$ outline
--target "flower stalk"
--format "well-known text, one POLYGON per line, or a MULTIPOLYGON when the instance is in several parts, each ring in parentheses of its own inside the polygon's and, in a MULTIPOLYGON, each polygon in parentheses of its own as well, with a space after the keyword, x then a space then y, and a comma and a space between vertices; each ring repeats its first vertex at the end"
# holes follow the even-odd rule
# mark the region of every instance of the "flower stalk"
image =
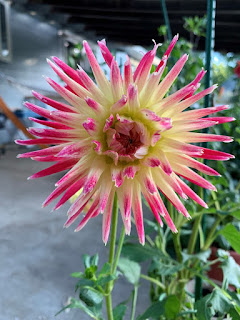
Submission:
POLYGON ((132 304, 131 319, 132 320, 136 319, 135 318, 136 307, 138 292, 138 285, 135 285, 134 288, 133 295, 132 304))
POLYGON ((140 277, 150 282, 155 284, 161 288, 161 289, 166 290, 166 289, 165 285, 156 279, 146 275, 142 274, 141 273, 140 277))
POLYGON ((194 222, 192 232, 189 240, 188 249, 188 254, 192 254, 194 252, 198 235, 199 227, 201 223, 202 219, 202 215, 200 215, 196 217, 194 222))
POLYGON ((223 217, 219 215, 216 219, 210 231, 209 232, 204 245, 202 249, 204 251, 208 249, 209 249, 209 248, 212 244, 216 237, 216 233, 215 233, 217 229, 217 228, 221 222, 224 218, 223 217))
POLYGON ((125 236, 125 229, 124 225, 123 225, 119 240, 118 241, 118 246, 116 254, 113 265, 112 271, 113 275, 116 271, 118 264, 119 259, 121 254, 122 248, 124 242, 125 236))
POLYGON ((180 262, 182 262, 182 253, 181 253, 182 251, 180 239, 180 232, 176 233, 178 234, 174 234, 172 235, 173 239, 174 247, 177 259, 180 262))
MULTIPOLYGON (((116 193, 114 197, 114 198, 112 214, 112 228, 110 242, 109 255, 109 259, 108 261, 111 266, 111 271, 112 275, 114 275, 117 269, 118 263, 120 257, 125 236, 125 227, 123 226, 118 243, 116 254, 115 255, 116 238, 117 234, 118 212, 118 201, 116 193)), ((112 300, 111 293, 113 289, 114 284, 114 280, 109 282, 108 283, 106 287, 106 296, 105 296, 107 312, 108 320, 113 320, 112 305, 112 300)))
MULTIPOLYGON (((115 253, 116 237, 117 232, 118 212, 118 208, 117 195, 115 194, 114 198, 112 214, 112 226, 110 243, 109 254, 109 259, 108 261, 111 266, 111 271, 113 274, 114 266, 114 257, 115 253)), ((113 287, 113 281, 109 282, 108 283, 106 287, 106 295, 105 297, 106 305, 108 320, 113 320, 113 314, 112 309, 113 311, 112 304, 112 298, 111 294, 113 287)))

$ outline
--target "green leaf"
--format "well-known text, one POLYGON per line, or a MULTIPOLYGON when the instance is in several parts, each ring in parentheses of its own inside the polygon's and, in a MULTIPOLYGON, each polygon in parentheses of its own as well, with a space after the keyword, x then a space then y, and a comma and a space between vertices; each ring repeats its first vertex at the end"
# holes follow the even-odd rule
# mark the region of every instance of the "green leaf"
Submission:
POLYGON ((117 278, 117 276, 116 275, 112 275, 108 274, 110 275, 105 275, 98 278, 96 282, 96 285, 101 286, 103 287, 104 285, 113 280, 116 280, 117 278))
POLYGON ((109 263, 105 263, 102 268, 98 275, 98 278, 96 282, 96 285, 104 287, 103 286, 106 284, 111 281, 116 279, 117 277, 117 275, 115 275, 111 274, 111 267, 109 263))
POLYGON ((67 309, 72 309, 76 308, 80 309, 90 316, 92 318, 96 319, 96 320, 98 319, 90 309, 80 301, 73 298, 71 298, 71 303, 59 311, 55 316, 56 316, 62 312, 63 311, 67 309))
POLYGON ((88 289, 83 289, 80 291, 79 298, 81 300, 85 303, 87 307, 95 316, 98 320, 102 319, 102 310, 103 294, 100 292, 93 288, 86 288, 88 289))
POLYGON ((208 301, 207 302, 208 306, 211 308, 213 316, 216 312, 218 312, 224 315, 225 314, 227 313, 232 306, 232 304, 230 300, 219 290, 218 289, 214 289, 208 301))
POLYGON ((233 320, 239 320, 240 313, 239 313, 235 310, 237 309, 231 308, 228 313, 230 315, 232 319, 233 320))
POLYGON ((229 214, 234 217, 238 219, 239 221, 240 219, 240 208, 238 207, 234 208, 232 209, 234 210, 229 210, 229 214))
POLYGON ((148 319, 152 317, 153 318, 160 318, 160 316, 165 314, 165 309, 164 307, 165 301, 160 301, 153 304, 141 315, 137 317, 137 320, 144 320, 148 319))
POLYGON ((167 26, 166 25, 163 25, 159 26, 157 30, 158 30, 158 33, 160 36, 168 34, 167 33, 167 26))
POLYGON ((69 56, 68 59, 68 65, 73 68, 77 67, 76 66, 76 63, 74 58, 71 56, 69 56))
POLYGON ((208 295, 203 298, 195 302, 195 308, 197 311, 197 319, 200 320, 211 320, 212 314, 211 309, 207 307, 207 302, 210 296, 211 295, 208 295))
POLYGON ((229 211, 220 210, 216 210, 216 214, 225 216, 229 215, 229 211))
POLYGON ((98 265, 98 261, 99 259, 98 254, 96 254, 93 256, 92 257, 86 254, 85 253, 82 257, 84 265, 86 269, 91 267, 92 266, 96 267, 98 265))
POLYGON ((140 278, 141 268, 139 264, 126 258, 120 258, 118 264, 118 266, 121 271, 127 279, 131 284, 136 285, 138 284, 140 278))
POLYGON ((154 65, 152 65, 150 70, 150 74, 154 73, 156 69, 156 66, 154 65))
POLYGON ((103 300, 103 294, 92 289, 82 289, 80 292, 79 298, 89 307, 93 307, 93 306, 101 304, 103 300))
POLYGON ((178 298, 174 295, 167 297, 165 304, 165 314, 168 320, 169 319, 176 319, 176 317, 180 310, 180 302, 178 298))
POLYGON ((220 261, 224 261, 224 259, 228 259, 229 255, 230 255, 229 252, 222 249, 218 249, 217 252, 217 256, 222 260, 220 261))
POLYGON ((75 293, 79 288, 88 286, 89 287, 93 287, 94 285, 94 281, 89 279, 81 279, 76 283, 75 288, 75 293))
POLYGON ((105 274, 110 274, 111 272, 111 265, 109 263, 105 263, 99 273, 99 276, 105 274))
POLYGON ((158 249, 140 245, 141 244, 125 243, 122 250, 122 255, 129 258, 129 259, 137 262, 141 262, 151 259, 155 256, 156 257, 162 258, 166 258, 166 256, 158 249))
MULTIPOLYGON (((231 296, 231 298, 235 305, 236 311, 240 313, 240 294, 236 292, 232 291, 229 291, 228 289, 227 293, 231 296)), ((238 290, 239 292, 239 289, 238 290)))
POLYGON ((156 221, 147 220, 149 219, 144 219, 145 234, 147 235, 148 234, 152 234, 150 233, 157 232, 158 230, 158 223, 154 222, 156 221))
POLYGON ((188 311, 183 311, 178 313, 177 317, 179 317, 191 314, 195 314, 198 312, 195 310, 186 310, 188 311))
POLYGON ((93 266, 98 266, 99 257, 98 254, 96 254, 90 258, 90 265, 93 266))
POLYGON ((232 247, 236 252, 240 253, 240 232, 231 224, 227 224, 219 233, 225 237, 232 247))
POLYGON ((159 319, 161 315, 163 315, 168 319, 176 319, 176 317, 180 310, 180 302, 178 298, 174 295, 172 295, 168 297, 167 298, 153 304, 141 315, 136 319, 139 320, 143 320, 151 318, 155 318, 159 319))
POLYGON ((71 273, 71 277, 78 278, 83 278, 84 277, 84 273, 80 272, 73 272, 75 273, 71 273))
POLYGON ((190 254, 192 255, 185 253, 187 252, 182 252, 183 261, 184 263, 192 259, 197 259, 205 263, 207 262, 209 257, 211 253, 211 251, 209 248, 208 250, 195 254, 190 254))
POLYGON ((172 275, 176 273, 180 270, 183 269, 184 266, 178 263, 171 260, 162 260, 156 259, 154 258, 149 268, 149 272, 154 272, 158 275, 166 276, 168 275, 172 275))
POLYGON ((97 266, 93 265, 89 266, 91 267, 85 269, 85 277, 89 279, 91 279, 95 277, 95 274, 97 270, 97 266))
POLYGON ((90 256, 86 254, 84 254, 82 255, 83 263, 85 268, 89 268, 91 264, 90 263, 90 256))
POLYGON ((120 304, 116 306, 113 310, 113 316, 114 320, 123 320, 124 318, 125 313, 127 308, 127 306, 122 303, 120 303, 120 304))
POLYGON ((236 262, 229 254, 229 253, 225 251, 223 250, 218 250, 218 255, 222 260, 221 267, 223 271, 224 281, 225 282, 227 287, 227 284, 231 284, 237 288, 239 288, 240 286, 240 267, 236 262), (225 255, 223 255, 224 253, 225 252, 225 255))

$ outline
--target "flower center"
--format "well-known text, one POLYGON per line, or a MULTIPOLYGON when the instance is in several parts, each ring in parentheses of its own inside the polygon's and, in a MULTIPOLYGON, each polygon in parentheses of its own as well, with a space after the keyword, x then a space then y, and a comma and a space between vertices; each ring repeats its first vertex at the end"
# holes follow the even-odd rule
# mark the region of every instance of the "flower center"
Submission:
POLYGON ((116 151, 120 154, 123 155, 127 155, 127 154, 131 155, 135 153, 135 152, 142 144, 136 123, 132 123, 131 125, 124 128, 124 124, 118 123, 117 123, 115 127, 116 129, 115 139, 116 139, 115 143, 112 145, 112 149, 116 151))
POLYGON ((110 127, 106 129, 107 144, 108 150, 106 151, 109 156, 113 157, 118 160, 129 161, 133 161, 136 159, 141 159, 147 154, 150 143, 149 142, 149 135, 146 128, 142 123, 133 121, 132 119, 117 115, 117 121, 110 127))

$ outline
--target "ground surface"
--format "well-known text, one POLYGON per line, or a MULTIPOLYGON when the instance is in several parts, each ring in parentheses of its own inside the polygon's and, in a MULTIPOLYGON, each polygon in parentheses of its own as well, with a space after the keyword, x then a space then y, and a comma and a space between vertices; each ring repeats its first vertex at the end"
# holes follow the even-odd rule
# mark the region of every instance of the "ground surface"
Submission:
MULTIPOLYGON (((66 212, 69 204, 55 213, 50 213, 51 208, 41 209, 41 204, 54 187, 54 183, 60 178, 60 174, 41 179, 27 181, 28 176, 46 167, 45 163, 38 163, 28 159, 16 159, 17 153, 24 153, 26 149, 15 145, 11 145, 6 147, 6 153, 0 157, 0 214, 1 218, 0 233, 0 320, 63 320, 90 319, 79 310, 72 310, 68 313, 63 313, 55 318, 55 313, 61 309, 69 296, 73 295, 75 281, 69 276, 72 272, 83 270, 81 256, 85 253, 91 254, 100 253, 100 264, 105 263, 107 250, 101 240, 101 217, 94 219, 80 233, 73 233, 74 228, 65 229, 61 228, 66 219, 66 212)), ((114 299, 114 305, 128 298, 132 289, 122 277, 113 293, 114 299)), ((139 294, 137 314, 143 312, 149 304, 147 283, 143 281, 139 294)), ((129 312, 124 319, 130 320, 129 312)))

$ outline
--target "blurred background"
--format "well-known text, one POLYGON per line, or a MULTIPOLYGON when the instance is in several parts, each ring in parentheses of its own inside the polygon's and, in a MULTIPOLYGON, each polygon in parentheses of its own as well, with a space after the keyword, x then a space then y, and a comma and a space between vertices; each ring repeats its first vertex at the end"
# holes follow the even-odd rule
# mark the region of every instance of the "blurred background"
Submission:
MULTIPOLYGON (((96 41, 104 38, 120 66, 124 65, 127 54, 134 68, 147 50, 152 47, 152 39, 163 44, 159 49, 153 65, 157 66, 173 35, 179 33, 180 39, 173 51, 168 70, 184 52, 190 53, 189 60, 171 90, 174 91, 192 80, 202 67, 206 66, 206 50, 211 53, 209 82, 219 85, 208 106, 226 104, 231 108, 224 114, 239 119, 240 73, 240 0, 219 0, 214 3, 212 22, 210 32, 207 27, 207 0, 201 0, 14 0, 10 1, 0 0, 0 191, 1 203, 0 210, 2 220, 0 238, 0 293, 0 320, 41 320, 54 319, 54 314, 62 308, 72 293, 73 282, 69 281, 69 274, 81 266, 81 255, 86 252, 91 253, 102 252, 103 263, 106 254, 101 241, 101 219, 96 219, 89 228, 76 235, 72 230, 61 231, 67 206, 56 214, 49 215, 50 209, 40 210, 42 202, 52 190, 57 177, 49 177, 39 181, 27 182, 25 178, 47 166, 42 163, 34 163, 26 159, 16 160, 17 154, 27 151, 26 147, 14 145, 14 139, 24 139, 28 134, 26 127, 35 125, 28 120, 29 116, 39 117, 22 106, 25 100, 41 105, 32 95, 31 90, 35 90, 54 99, 60 99, 41 75, 51 76, 55 81, 59 81, 46 62, 46 58, 57 56, 74 68, 79 64, 92 75, 82 45, 82 40, 88 40, 107 76, 109 71, 100 54, 96 41), (209 49, 206 45, 207 32, 211 33, 209 49)), ((235 142, 224 147, 214 143, 211 147, 236 155, 236 160, 225 164, 219 163, 216 169, 222 173, 222 178, 212 182, 217 185, 220 193, 220 201, 230 207, 234 204, 239 204, 239 137, 240 129, 238 120, 233 123, 226 123, 218 127, 214 132, 235 137, 235 142)), ((139 304, 143 311, 148 304, 148 290, 141 289, 139 304)), ((127 284, 123 282, 117 290, 120 299, 124 294, 127 284)), ((76 319, 76 313, 58 315, 59 319, 76 319)), ((219 240, 223 248, 229 246, 219 240)), ((89 319, 83 315, 81 319, 89 319)))

